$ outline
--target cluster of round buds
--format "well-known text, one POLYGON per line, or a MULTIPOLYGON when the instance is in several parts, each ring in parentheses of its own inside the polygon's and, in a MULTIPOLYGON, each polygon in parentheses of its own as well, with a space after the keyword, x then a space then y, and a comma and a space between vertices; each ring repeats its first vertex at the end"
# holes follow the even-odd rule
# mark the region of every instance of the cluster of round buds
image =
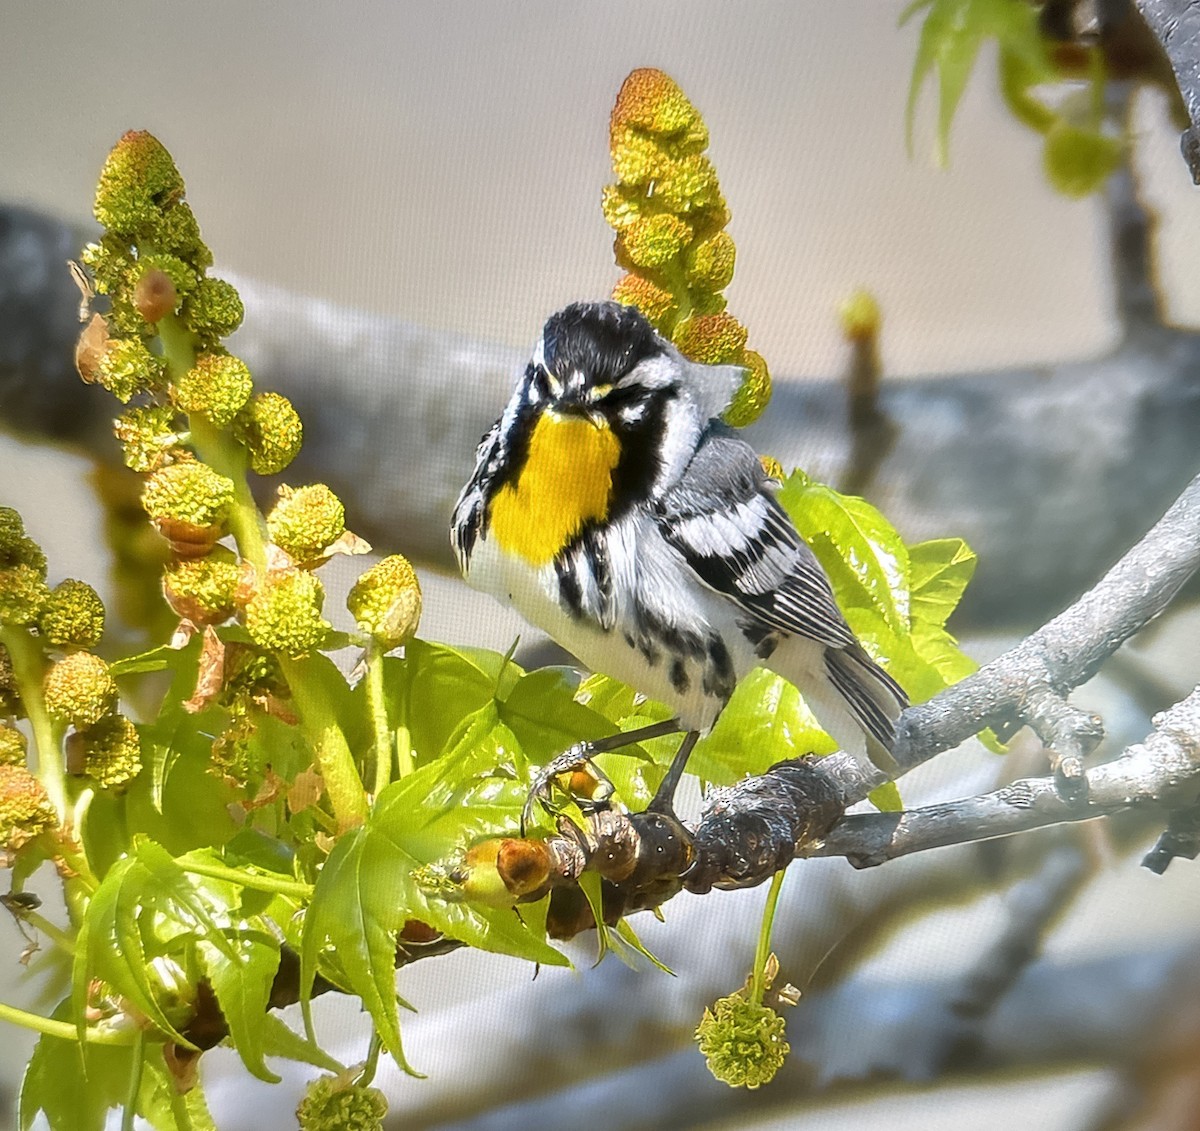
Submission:
MULTIPOLYGON (((164 317, 177 314, 183 327, 204 344, 213 345, 239 326, 243 313, 241 302, 231 284, 206 276, 213 257, 202 239, 195 217, 184 199, 185 184, 168 151, 146 131, 129 131, 120 139, 107 158, 99 180, 94 207, 96 217, 106 230, 101 239, 85 248, 82 259, 92 272, 97 292, 110 297, 110 309, 105 320, 110 350, 114 343, 148 338, 164 317)), ((138 382, 131 369, 125 376, 122 391, 154 388, 152 374, 144 373, 138 382)))
POLYGON ((387 1112, 387 1101, 378 1089, 359 1084, 341 1076, 322 1076, 311 1082, 295 1112, 300 1131, 382 1131, 383 1119, 387 1112))
POLYGON ((610 147, 617 183, 605 187, 603 202, 604 216, 616 232, 615 255, 627 274, 613 287, 612 298, 637 308, 688 357, 707 364, 740 364, 748 373, 725 415, 729 422, 739 427, 756 419, 770 398, 770 376, 762 356, 746 348, 747 331, 725 310, 726 300, 722 293, 733 277, 736 253, 734 242, 725 229, 730 217, 711 161, 704 155, 709 136, 702 118, 675 82, 661 71, 646 68, 633 71, 622 86, 610 119, 610 147))
POLYGON ((91 725, 80 727, 67 739, 67 765, 70 772, 84 774, 103 788, 116 788, 132 780, 142 769, 140 736, 134 724, 122 714, 114 712, 104 716, 91 725))
POLYGON ((743 1087, 753 1090, 771 1081, 782 1066, 790 1050, 785 1037, 786 1024, 782 1016, 766 1005, 754 1001, 740 991, 716 1001, 711 1009, 706 1009, 695 1035, 710 1070, 716 1078, 731 1087, 743 1087))

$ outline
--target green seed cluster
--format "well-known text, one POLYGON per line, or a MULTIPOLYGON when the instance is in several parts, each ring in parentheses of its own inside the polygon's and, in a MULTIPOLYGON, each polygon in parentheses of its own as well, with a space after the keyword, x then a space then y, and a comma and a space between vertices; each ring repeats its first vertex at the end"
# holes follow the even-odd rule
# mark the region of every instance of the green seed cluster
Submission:
POLYGON ((743 1087, 753 1090, 771 1081, 782 1066, 790 1050, 785 1037, 786 1023, 780 1015, 767 1006, 754 1003, 740 992, 717 1000, 711 1009, 707 1009, 696 1033, 696 1038, 710 1070, 716 1078, 732 1087, 743 1087))
POLYGON ((383 1119, 387 1112, 386 1099, 378 1089, 350 1083, 333 1076, 323 1076, 312 1081, 296 1110, 300 1131, 382 1131, 383 1119))

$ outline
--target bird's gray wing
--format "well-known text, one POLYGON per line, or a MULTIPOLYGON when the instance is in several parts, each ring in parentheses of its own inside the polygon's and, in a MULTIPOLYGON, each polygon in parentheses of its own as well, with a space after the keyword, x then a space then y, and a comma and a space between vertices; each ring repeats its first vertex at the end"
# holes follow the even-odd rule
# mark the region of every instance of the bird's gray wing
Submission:
POLYGON ((728 597, 746 613, 749 626, 805 637, 839 649, 856 643, 837 605, 824 571, 768 488, 765 474, 754 450, 719 422, 711 423, 682 477, 657 503, 655 516, 663 535, 705 584, 728 597))

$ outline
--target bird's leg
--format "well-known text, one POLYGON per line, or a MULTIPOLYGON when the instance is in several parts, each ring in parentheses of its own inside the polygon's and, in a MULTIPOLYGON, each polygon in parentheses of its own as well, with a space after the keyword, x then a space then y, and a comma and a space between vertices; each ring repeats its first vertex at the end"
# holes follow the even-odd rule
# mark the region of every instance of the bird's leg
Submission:
POLYGON ((550 810, 546 800, 551 784, 561 775, 583 770, 598 784, 588 801, 590 807, 599 808, 612 796, 613 788, 611 781, 591 763, 594 756, 681 731, 681 726, 676 718, 626 732, 579 742, 541 768, 532 784, 523 807, 520 826, 522 837, 531 819, 534 801, 541 801, 550 810))
POLYGON ((698 731, 689 731, 685 735, 668 769, 646 811, 674 816, 673 798, 689 757, 700 736, 698 731))

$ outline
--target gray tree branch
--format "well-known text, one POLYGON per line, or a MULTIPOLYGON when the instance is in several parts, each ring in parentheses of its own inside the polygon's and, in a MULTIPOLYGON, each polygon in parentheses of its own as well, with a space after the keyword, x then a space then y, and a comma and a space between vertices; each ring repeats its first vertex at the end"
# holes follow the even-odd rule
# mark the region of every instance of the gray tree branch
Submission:
POLYGON ((1142 743, 1130 747, 1115 759, 1085 772, 1086 793, 1065 797, 1053 777, 1018 780, 1000 789, 971 798, 917 808, 900 814, 879 813, 847 815, 804 854, 844 856, 857 867, 871 866, 904 855, 946 845, 990 839, 1062 822, 1086 820, 1146 804, 1170 808, 1193 802, 1200 793, 1200 687, 1183 700, 1154 718, 1154 729, 1142 743))
POLYGON ((1191 124, 1181 137, 1181 150, 1195 183, 1200 185, 1200 6, 1192 0, 1136 0, 1137 9, 1164 50, 1169 60, 1191 124))

